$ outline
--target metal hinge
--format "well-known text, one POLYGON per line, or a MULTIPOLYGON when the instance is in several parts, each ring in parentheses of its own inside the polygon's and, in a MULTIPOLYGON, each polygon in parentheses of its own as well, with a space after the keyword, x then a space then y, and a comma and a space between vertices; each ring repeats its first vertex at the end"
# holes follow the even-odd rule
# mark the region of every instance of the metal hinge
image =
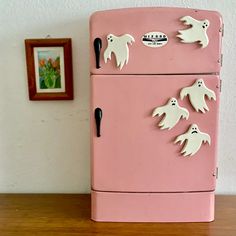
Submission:
POLYGON ((223 54, 221 54, 221 68, 223 64, 223 54))
POLYGON ((224 24, 222 24, 222 26, 219 30, 219 33, 220 31, 223 38, 224 34, 224 24))
POLYGON ((220 93, 222 89, 222 80, 220 78, 219 82, 220 83, 216 85, 216 88, 219 89, 220 93))
POLYGON ((217 180, 218 178, 218 167, 216 167, 216 171, 217 172, 213 173, 214 178, 215 176, 217 180))

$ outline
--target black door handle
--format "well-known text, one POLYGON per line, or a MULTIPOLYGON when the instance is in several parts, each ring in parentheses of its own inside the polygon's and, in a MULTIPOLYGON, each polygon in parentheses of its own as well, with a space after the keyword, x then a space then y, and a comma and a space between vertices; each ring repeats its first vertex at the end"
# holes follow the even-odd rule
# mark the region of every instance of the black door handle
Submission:
POLYGON ((95 114, 96 128, 97 137, 100 137, 101 135, 100 129, 101 129, 102 112, 102 109, 100 108, 96 108, 95 110, 95 114))
POLYGON ((95 38, 94 43, 94 48, 96 60, 96 68, 99 69, 100 67, 100 53, 102 46, 102 42, 101 38, 95 38))

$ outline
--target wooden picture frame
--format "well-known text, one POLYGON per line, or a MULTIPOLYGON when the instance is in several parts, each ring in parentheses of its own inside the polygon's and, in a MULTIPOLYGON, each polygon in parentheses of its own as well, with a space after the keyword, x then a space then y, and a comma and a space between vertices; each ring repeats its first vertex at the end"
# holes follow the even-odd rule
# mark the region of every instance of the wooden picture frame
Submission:
POLYGON ((28 80, 29 100, 73 100, 73 84, 72 61, 72 53, 71 38, 58 38, 56 39, 26 39, 25 42, 26 57, 28 80))

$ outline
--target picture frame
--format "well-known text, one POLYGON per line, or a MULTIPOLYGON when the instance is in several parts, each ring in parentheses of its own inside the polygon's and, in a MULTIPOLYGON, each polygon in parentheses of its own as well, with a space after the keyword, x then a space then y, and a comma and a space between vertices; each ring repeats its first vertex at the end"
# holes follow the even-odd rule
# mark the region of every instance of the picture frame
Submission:
POLYGON ((26 60, 27 68, 28 82, 29 100, 73 100, 73 83, 72 60, 72 44, 70 38, 57 38, 51 39, 25 39, 26 60))

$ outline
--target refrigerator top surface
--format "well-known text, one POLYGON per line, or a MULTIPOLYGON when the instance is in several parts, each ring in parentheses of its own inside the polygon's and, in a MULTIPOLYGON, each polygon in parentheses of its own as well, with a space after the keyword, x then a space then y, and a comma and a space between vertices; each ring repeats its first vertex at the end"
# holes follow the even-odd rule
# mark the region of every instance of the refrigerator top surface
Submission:
POLYGON ((178 8, 155 7, 151 8, 132 8, 102 11, 94 13, 90 19, 90 70, 92 74, 178 74, 219 73, 221 66, 221 42, 223 27, 222 19, 219 13, 214 11, 199 10, 183 8, 178 8), (94 46, 94 41, 96 38, 100 40, 96 50, 101 54, 96 56, 98 61, 96 65, 96 57, 94 46))

